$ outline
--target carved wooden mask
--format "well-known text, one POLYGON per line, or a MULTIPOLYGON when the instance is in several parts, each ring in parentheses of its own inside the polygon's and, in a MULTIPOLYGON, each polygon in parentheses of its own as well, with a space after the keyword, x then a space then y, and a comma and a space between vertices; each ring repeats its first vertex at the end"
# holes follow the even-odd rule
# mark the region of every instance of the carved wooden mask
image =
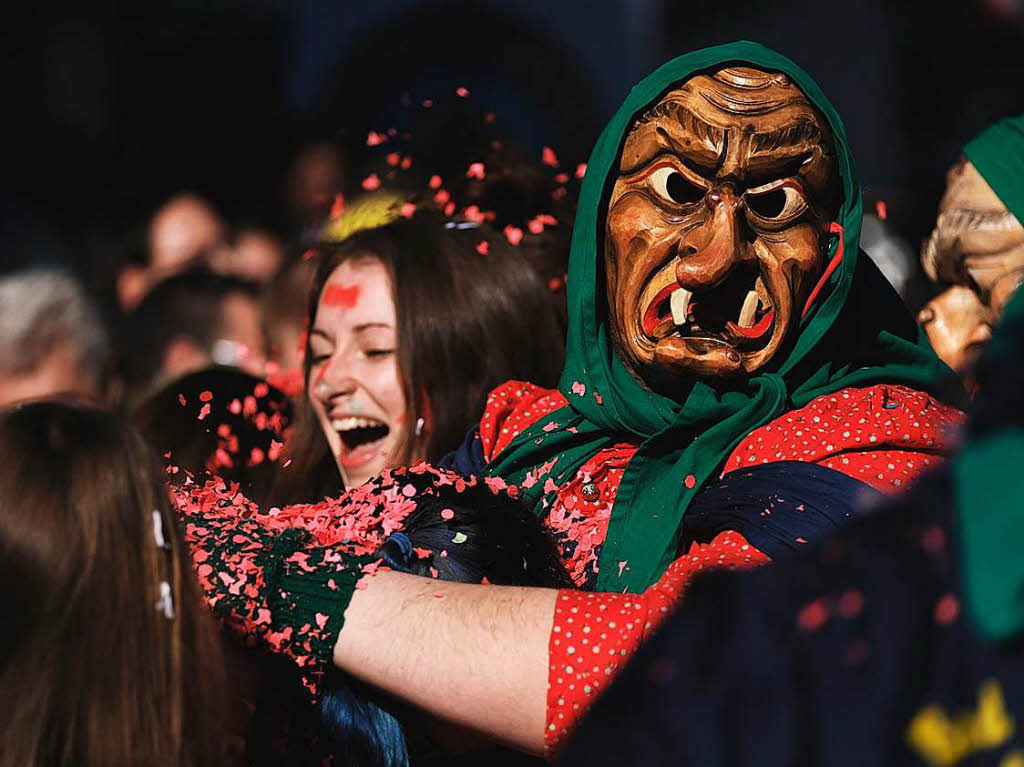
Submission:
POLYGON ((962 157, 948 172, 946 190, 941 202, 935 228, 922 248, 922 264, 931 280, 952 285, 927 304, 917 317, 938 355, 957 372, 966 375, 984 343, 991 337, 991 327, 998 321, 1004 307, 1024 278, 1024 227, 1005 206, 971 162, 962 157))
POLYGON ((746 67, 727 67, 713 73, 695 75, 667 94, 639 119, 626 138, 606 217, 605 256, 609 313, 623 356, 642 377, 670 383, 680 375, 714 377, 752 373, 767 364, 785 345, 822 270, 825 235, 836 201, 838 180, 829 125, 787 76, 746 67))

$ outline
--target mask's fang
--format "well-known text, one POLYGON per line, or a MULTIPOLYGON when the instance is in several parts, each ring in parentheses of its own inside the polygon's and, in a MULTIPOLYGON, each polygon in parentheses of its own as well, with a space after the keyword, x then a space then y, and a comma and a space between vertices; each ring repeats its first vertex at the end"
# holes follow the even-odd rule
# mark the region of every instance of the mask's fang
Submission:
POLYGON ((680 288, 672 293, 670 297, 670 306, 673 322, 678 326, 684 326, 687 322, 687 316, 689 304, 692 293, 686 289, 680 288))
POLYGON ((737 324, 741 327, 752 327, 755 322, 757 309, 760 301, 758 294, 755 290, 751 290, 747 294, 744 300, 739 316, 737 324))

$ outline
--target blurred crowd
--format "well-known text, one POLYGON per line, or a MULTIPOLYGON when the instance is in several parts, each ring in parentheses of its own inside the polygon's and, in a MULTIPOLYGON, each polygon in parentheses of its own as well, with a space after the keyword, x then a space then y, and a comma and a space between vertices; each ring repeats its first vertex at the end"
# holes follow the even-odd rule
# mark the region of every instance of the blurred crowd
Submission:
MULTIPOLYGON (((904 541, 891 510, 842 539, 843 555, 788 559, 739 525, 681 538, 650 581, 611 589, 608 563, 596 565, 616 496, 662 493, 626 472, 635 455, 679 473, 673 493, 707 485, 721 511, 757 506, 757 530, 776 524, 763 495, 790 486, 735 473, 704 447, 705 474, 664 459, 665 435, 682 441, 678 412, 652 432, 614 399, 626 378, 597 378, 588 354, 600 344, 624 344, 622 329, 596 331, 573 313, 585 288, 569 283, 570 253, 588 245, 573 222, 615 198, 610 181, 584 188, 588 164, 546 145, 538 156, 503 136, 502 117, 462 87, 427 99, 397 98, 394 122, 353 138, 312 142, 295 153, 279 190, 284 212, 273 222, 233 220, 199 191, 178 189, 115 239, 120 244, 90 273, 89 261, 62 262, 21 242, 0 277, 0 582, 16 603, 0 644, 0 764, 527 764, 560 757, 573 764, 750 764, 808 764, 840 755, 857 733, 826 725, 812 738, 809 719, 845 713, 828 701, 830 683, 879 744, 886 726, 931 699, 909 696, 909 677, 887 681, 884 693, 905 708, 876 721, 846 670, 805 676, 762 666, 753 636, 766 636, 762 652, 798 652, 793 664, 814 668, 828 653, 809 639, 832 613, 853 621, 866 597, 903 620, 942 580, 940 599, 962 587, 937 553, 959 529, 937 509, 957 493, 932 484, 900 502, 907 517, 929 507, 924 558, 894 593, 853 576, 900 565, 899 551, 874 552, 864 540, 904 541), (357 609, 359 579, 380 567, 420 579, 428 606, 479 597, 456 587, 508 586, 501 594, 576 593, 611 601, 485 603, 464 624, 413 624, 412 600, 374 623, 357 609), (650 616, 620 653, 639 657, 588 720, 592 681, 571 657, 617 641, 611 614, 634 630, 622 591, 643 593, 650 616), (542 687, 519 686, 520 661, 473 654, 473 623, 488 637, 538 615, 550 622, 539 635, 510 640, 542 687), (683 583, 719 559, 738 569, 777 559, 758 580, 701 580, 676 620, 648 647, 654 629, 675 609, 683 583), (403 636, 454 648, 380 672, 337 636, 355 641, 362 626, 386 658, 403 658, 403 636), (580 451, 570 475, 535 456, 556 439, 560 457, 580 451), (577 395, 592 407, 615 403, 607 423, 565 399, 577 395), (323 588, 356 593, 351 608, 318 598, 323 588), (761 723, 741 692, 771 700, 761 723), (474 688, 505 690, 492 706, 474 688), (569 720, 584 723, 568 752, 569 720), (696 690, 722 698, 703 708, 696 690)), ((860 244, 918 326, 895 321, 876 334, 905 381, 917 381, 914 365, 934 348, 952 396, 893 385, 864 404, 907 428, 908 455, 888 429, 878 449, 850 445, 862 475, 874 509, 905 480, 999 427, 994 402, 1009 423, 1024 410, 1012 395, 1022 369, 1019 324, 996 330, 1024 276, 1024 231, 1000 181, 986 180, 969 151, 952 162, 932 233, 921 232, 921 248, 893 234, 883 199, 863 212, 860 244), (977 395, 980 404, 963 432, 957 408, 977 395)), ((957 764, 989 743, 1004 767, 1024 763, 996 720, 1006 712, 983 694, 966 745, 921 726, 896 739, 922 764, 957 764)), ((805 504, 837 520, 860 490, 814 474, 805 504)), ((772 436, 757 429, 790 411, 770 411, 721 454, 761 456, 772 436)), ((897 629, 944 654, 958 651, 926 633, 961 617, 958 597, 938 619, 897 629)), ((804 388, 815 396, 888 383, 857 376, 852 356, 847 389, 820 383, 844 365, 830 361, 804 388)), ((790 390, 786 406, 815 425, 832 407, 790 390)), ((741 387, 728 383, 704 400, 707 412, 726 414, 741 387)), ((820 640, 848 660, 867 639, 834 633, 820 640)), ((628 383, 648 395, 665 382, 637 374, 628 383)), ((712 433, 714 424, 694 419, 686 440, 712 433)), ((813 465, 823 470, 848 459, 838 450, 813 465)), ((707 505, 692 507, 688 520, 711 519, 707 505)), ((640 565, 623 555, 618 577, 640 565)), ((776 456, 798 443, 787 431, 776 456)), ((619 650, 602 675, 618 674, 619 650)), ((604 260, 589 277, 604 284, 604 260)))

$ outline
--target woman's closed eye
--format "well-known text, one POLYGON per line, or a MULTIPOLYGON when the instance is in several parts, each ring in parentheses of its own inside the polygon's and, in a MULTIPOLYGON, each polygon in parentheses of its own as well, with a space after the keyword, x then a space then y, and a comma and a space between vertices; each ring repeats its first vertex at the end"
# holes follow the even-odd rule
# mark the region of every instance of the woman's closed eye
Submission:
POLYGON ((366 358, 373 359, 379 359, 388 357, 393 354, 395 350, 392 348, 370 348, 363 350, 363 354, 366 358))

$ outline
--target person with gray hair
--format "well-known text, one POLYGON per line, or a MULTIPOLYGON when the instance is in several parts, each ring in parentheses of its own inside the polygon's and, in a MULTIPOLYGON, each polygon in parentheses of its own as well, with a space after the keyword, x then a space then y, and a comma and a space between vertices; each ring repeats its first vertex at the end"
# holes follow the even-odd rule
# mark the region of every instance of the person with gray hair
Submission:
POLYGON ((105 403, 111 358, 110 343, 98 310, 77 279, 68 271, 59 267, 46 266, 29 268, 0 275, 0 408, 24 401, 59 395, 99 403, 105 403))

